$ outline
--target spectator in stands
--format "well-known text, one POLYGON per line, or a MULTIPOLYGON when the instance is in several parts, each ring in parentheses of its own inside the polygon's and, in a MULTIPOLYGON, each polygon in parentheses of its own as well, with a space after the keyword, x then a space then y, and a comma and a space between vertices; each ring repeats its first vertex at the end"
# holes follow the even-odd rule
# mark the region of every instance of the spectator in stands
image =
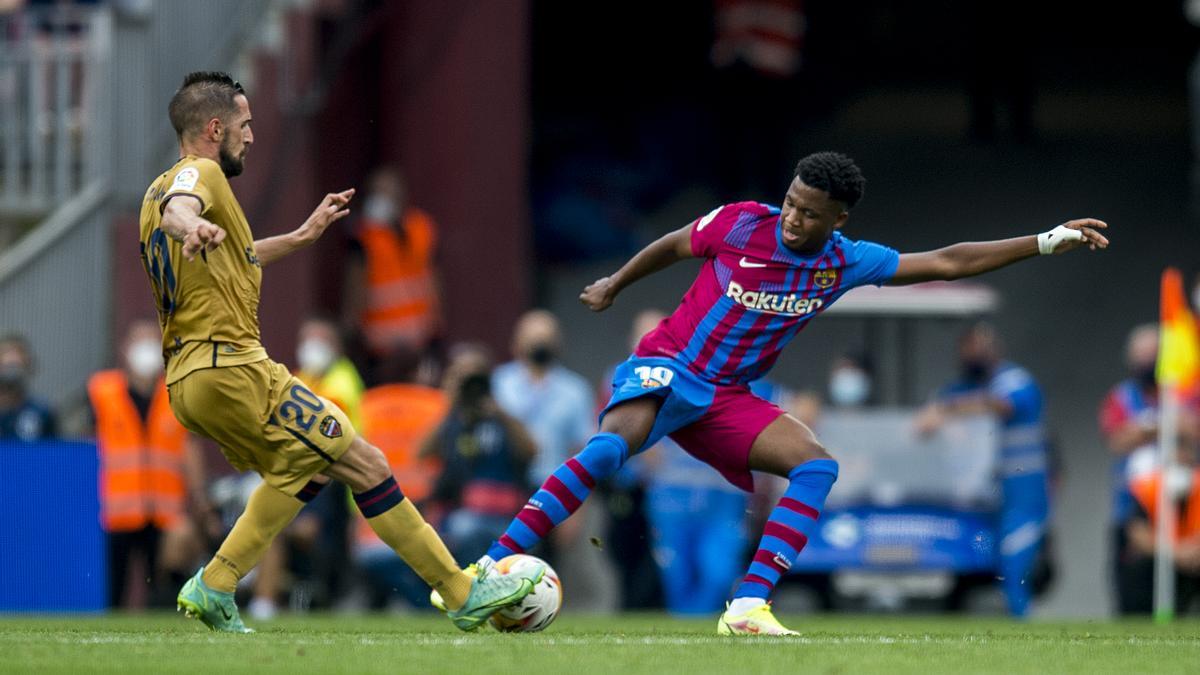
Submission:
POLYGON ((538 448, 523 424, 500 408, 491 392, 491 360, 484 348, 465 344, 454 351, 446 372, 443 390, 452 401, 450 410, 436 430, 422 446, 421 456, 436 459, 443 468, 435 483, 432 498, 446 514, 441 529, 444 540, 458 559, 473 559, 503 533, 514 513, 522 507, 529 489, 526 479, 529 465, 538 448))
POLYGON ((831 365, 829 380, 829 403, 836 408, 860 408, 874 403, 873 369, 870 359, 864 354, 847 353, 836 358, 831 365))
POLYGON ((1193 602, 1200 598, 1200 471, 1195 446, 1184 446, 1178 453, 1179 467, 1164 481, 1161 468, 1154 468, 1131 479, 1128 486, 1133 499, 1125 524, 1128 551, 1123 568, 1125 591, 1123 613, 1149 614, 1153 609, 1154 572, 1160 491, 1167 488, 1175 502, 1176 522, 1173 535, 1175 571, 1175 608, 1178 613, 1186 613, 1193 602))
MULTIPOLYGON (((248 606, 249 615, 258 620, 269 620, 277 614, 279 593, 288 590, 293 608, 306 608, 312 604, 324 604, 333 589, 341 582, 340 573, 348 561, 348 498, 345 486, 336 480, 308 503, 272 545, 255 571, 253 598, 248 606), (285 582, 287 578, 294 580, 288 588, 285 582)), ((312 316, 302 322, 297 335, 296 361, 299 368, 296 376, 317 394, 337 403, 357 429, 361 429, 361 407, 365 387, 359 372, 343 352, 343 342, 336 322, 324 317, 312 316)))
MULTIPOLYGON (((368 389, 362 400, 362 433, 370 437, 383 453, 403 494, 415 503, 419 503, 429 522, 437 524, 441 518, 427 502, 440 467, 437 460, 420 458, 421 446, 447 414, 450 399, 441 390, 415 382, 417 367, 415 354, 401 352, 394 355, 383 367, 389 383, 368 389)), ((372 606, 382 606, 393 599, 405 601, 412 606, 424 609, 429 608, 428 587, 377 536, 364 518, 355 511, 353 554, 356 563, 363 570, 372 606)))
MULTIPOLYGON (((1129 376, 1112 389, 1101 406, 1099 418, 1100 427, 1112 454, 1112 561, 1118 611, 1123 614, 1147 612, 1150 591, 1146 580, 1144 555, 1128 539, 1128 524, 1136 505, 1135 495, 1130 491, 1131 483, 1158 469, 1158 432, 1159 422, 1156 368, 1159 340, 1158 327, 1152 323, 1134 327, 1129 336, 1126 347, 1126 360, 1129 376)), ((1194 401, 1180 409, 1180 446, 1192 450, 1199 438, 1200 410, 1194 401)))
MULTIPOLYGON (((495 399, 502 409, 524 424, 539 448, 526 477, 531 485, 539 485, 560 465, 584 446, 595 429, 595 402, 593 393, 585 378, 558 363, 563 350, 559 320, 548 310, 531 310, 518 319, 512 342, 513 360, 496 368, 492 380, 495 399)), ((558 572, 565 577, 592 579, 593 585, 575 592, 578 605, 595 609, 611 607, 616 599, 616 590, 606 587, 615 582, 605 554, 592 546, 580 545, 583 532, 603 532, 603 510, 585 505, 577 514, 556 528, 549 542, 551 548, 541 554, 551 558, 558 572)))
POLYGON ((48 404, 29 395, 28 388, 34 369, 33 352, 27 339, 21 335, 11 334, 0 339, 0 440, 13 440, 32 441, 55 437, 57 433, 57 421, 54 413, 48 404))
POLYGON ((129 606, 130 575, 140 568, 136 578, 149 584, 149 597, 140 597, 157 606, 169 606, 174 591, 192 572, 196 558, 204 552, 199 531, 189 514, 208 514, 202 458, 195 438, 186 432, 171 412, 163 377, 164 363, 159 325, 151 321, 141 320, 131 323, 122 342, 121 368, 97 372, 89 378, 88 389, 99 456, 99 482, 101 522, 108 539, 109 606, 129 606))
MULTIPOLYGON (((398 348, 423 355, 442 328, 438 279, 435 264, 437 226, 429 214, 409 204, 406 185, 399 169, 387 166, 376 170, 369 181, 369 191, 363 207, 363 216, 355 231, 353 253, 346 269, 343 324, 356 337, 361 330, 371 370, 398 348)), ((371 385, 379 382, 371 372, 371 385)))
POLYGON ((988 324, 976 324, 967 330, 959 339, 960 377, 942 389, 918 416, 917 427, 921 433, 932 433, 948 415, 993 415, 1001 425, 999 468, 1002 494, 998 533, 999 574, 1010 613, 1019 617, 1027 615, 1032 598, 1032 574, 1045 538, 1049 514, 1049 488, 1047 476, 1047 447, 1041 391, 1029 372, 1017 365, 1002 359, 999 338, 988 324))
POLYGON ((540 485, 550 473, 585 444, 594 429, 595 401, 589 386, 583 377, 559 364, 562 350, 561 332, 557 318, 547 310, 531 310, 517 320, 512 343, 513 360, 496 368, 492 379, 496 400, 505 411, 526 425, 537 443, 538 453, 527 477, 532 485, 540 485))
POLYGON ((343 343, 337 324, 330 319, 322 317, 310 317, 299 327, 296 357, 299 370, 297 377, 319 395, 331 400, 344 410, 356 429, 360 423, 361 404, 365 387, 361 376, 351 360, 344 354, 343 343))

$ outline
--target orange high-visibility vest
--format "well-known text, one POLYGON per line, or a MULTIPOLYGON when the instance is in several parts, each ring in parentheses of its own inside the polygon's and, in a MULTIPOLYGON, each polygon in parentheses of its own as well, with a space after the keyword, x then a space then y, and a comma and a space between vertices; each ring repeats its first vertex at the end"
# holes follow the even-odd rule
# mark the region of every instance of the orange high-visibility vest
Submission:
MULTIPOLYGON (((361 408, 363 436, 381 449, 403 494, 415 502, 428 498, 440 469, 440 462, 435 459, 421 459, 417 457, 422 441, 436 429, 449 410, 449 401, 441 390, 414 384, 393 384, 371 388, 364 393, 361 408)), ((364 519, 360 517, 356 536, 360 543, 368 543, 378 539, 364 519)))
POLYGON ((109 532, 138 530, 150 523, 160 529, 167 529, 176 524, 183 514, 186 489, 183 471, 185 430, 172 413, 163 379, 159 380, 146 420, 142 420, 128 390, 128 380, 120 369, 97 372, 89 379, 88 390, 95 416, 98 450, 100 458, 99 485, 102 526, 109 532))
POLYGON ((403 236, 387 224, 367 219, 362 222, 357 235, 365 254, 367 293, 365 310, 361 322, 366 341, 373 352, 381 354, 398 344, 422 347, 429 338, 434 325, 437 302, 432 266, 436 237, 435 226, 430 216, 419 209, 409 208, 404 213, 403 236))
MULTIPOLYGON (((1173 535, 1175 542, 1200 534, 1200 468, 1194 471, 1191 492, 1178 516, 1173 535)), ((1149 518, 1152 526, 1156 526, 1159 491, 1162 483, 1162 471, 1154 471, 1135 478, 1130 483, 1130 490, 1149 518)))

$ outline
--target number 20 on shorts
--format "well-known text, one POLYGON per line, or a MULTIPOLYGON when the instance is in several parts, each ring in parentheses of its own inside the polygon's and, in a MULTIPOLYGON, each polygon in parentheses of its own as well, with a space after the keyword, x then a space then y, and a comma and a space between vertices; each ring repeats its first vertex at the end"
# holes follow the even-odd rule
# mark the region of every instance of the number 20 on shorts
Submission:
POLYGON ((298 383, 290 388, 289 395, 289 400, 283 402, 280 406, 280 414, 284 419, 289 421, 294 420, 296 424, 306 432, 310 431, 317 418, 316 414, 324 410, 324 404, 318 396, 298 383), (312 412, 306 415, 305 409, 312 412))

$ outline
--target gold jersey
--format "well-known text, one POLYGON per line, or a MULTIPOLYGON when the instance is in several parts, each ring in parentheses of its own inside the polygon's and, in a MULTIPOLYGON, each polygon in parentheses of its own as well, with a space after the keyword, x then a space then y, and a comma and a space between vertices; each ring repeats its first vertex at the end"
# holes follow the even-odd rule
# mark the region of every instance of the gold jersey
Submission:
POLYGON ((261 344, 258 316, 262 273, 250 227, 218 163, 188 154, 152 183, 144 196, 140 217, 140 245, 143 264, 150 280, 163 333, 163 350, 166 363, 166 381, 168 385, 199 369, 249 364, 268 358, 261 344), (226 230, 226 239, 214 250, 199 254, 190 262, 183 257, 182 245, 160 229, 163 210, 169 199, 198 199, 201 217, 226 230))

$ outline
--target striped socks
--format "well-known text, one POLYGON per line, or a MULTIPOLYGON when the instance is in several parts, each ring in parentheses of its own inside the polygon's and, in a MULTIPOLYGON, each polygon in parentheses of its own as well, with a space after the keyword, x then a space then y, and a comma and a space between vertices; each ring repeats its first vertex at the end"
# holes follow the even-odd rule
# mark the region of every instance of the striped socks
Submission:
POLYGON ((789 570, 799 553, 806 544, 829 492, 838 475, 838 463, 831 459, 810 460, 789 472, 789 485, 764 527, 763 535, 747 574, 734 593, 735 601, 742 598, 768 598, 782 574, 789 570))
POLYGON ((567 518, 581 506, 597 483, 615 474, 628 457, 628 446, 620 436, 610 433, 599 433, 592 438, 580 453, 569 459, 549 476, 511 523, 503 535, 488 550, 487 555, 496 561, 513 554, 527 551, 547 536, 552 529, 567 518))

